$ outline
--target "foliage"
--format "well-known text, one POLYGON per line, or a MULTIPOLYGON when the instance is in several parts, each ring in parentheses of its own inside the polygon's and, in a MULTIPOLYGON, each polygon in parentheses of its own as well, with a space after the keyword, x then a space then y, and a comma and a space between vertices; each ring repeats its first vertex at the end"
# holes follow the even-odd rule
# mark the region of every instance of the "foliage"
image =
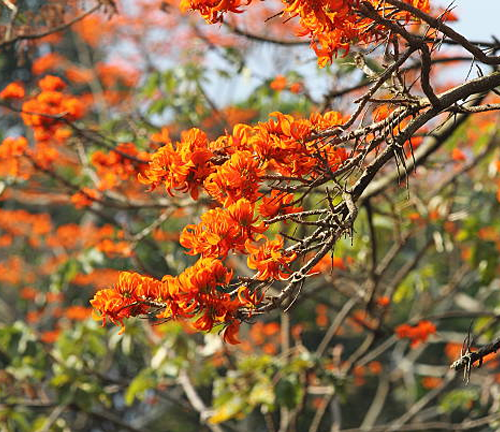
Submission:
POLYGON ((306 0, 263 2, 232 0, 29 2, 4 0, 0 10, 1 89, 0 208, 0 431, 180 431, 197 429, 214 431, 469 430, 496 430, 499 419, 498 322, 500 223, 498 120, 500 76, 497 40, 473 42, 453 30, 454 12, 428 0, 306 0), (458 80, 448 73, 456 63, 481 65, 477 77, 458 80))

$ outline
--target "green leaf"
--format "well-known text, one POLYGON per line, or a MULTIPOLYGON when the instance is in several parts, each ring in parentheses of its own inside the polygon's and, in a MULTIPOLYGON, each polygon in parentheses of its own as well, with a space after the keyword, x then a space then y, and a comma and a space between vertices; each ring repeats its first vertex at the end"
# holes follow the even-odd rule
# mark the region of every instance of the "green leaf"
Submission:
POLYGON ((215 409, 213 415, 208 419, 209 423, 214 424, 220 423, 228 420, 232 418, 241 413, 246 404, 245 400, 239 395, 233 394, 229 399, 215 409))
POLYGON ((461 410, 466 410, 470 409, 470 405, 479 398, 478 389, 468 388, 470 389, 464 389, 454 390, 444 395, 439 404, 439 409, 446 414, 458 409, 461 410))
POLYGON ((126 391, 124 398, 126 405, 131 406, 135 399, 142 399, 143 393, 155 386, 155 381, 152 369, 148 368, 141 371, 132 381, 126 391))
POLYGON ((291 409, 295 407, 299 403, 303 390, 298 380, 294 376, 290 376, 281 379, 276 386, 275 390, 276 398, 278 405, 283 405, 291 409))
POLYGON ((275 402, 275 397, 273 385, 269 379, 265 379, 265 380, 258 382, 252 389, 248 397, 248 404, 253 406, 260 405, 265 405, 269 407, 273 406, 275 402))

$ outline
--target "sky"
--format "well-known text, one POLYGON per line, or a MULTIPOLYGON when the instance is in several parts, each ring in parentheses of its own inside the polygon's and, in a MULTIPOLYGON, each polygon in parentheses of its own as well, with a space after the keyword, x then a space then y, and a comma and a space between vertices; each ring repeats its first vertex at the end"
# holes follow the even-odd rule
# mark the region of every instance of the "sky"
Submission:
MULTIPOLYGON (((500 40, 500 0, 433 0, 432 3, 444 7, 453 2, 459 21, 451 23, 452 27, 469 39, 476 40, 492 41, 492 35, 496 35, 500 40)), ((302 72, 302 68, 308 70, 315 57, 311 50, 308 56, 301 56, 299 61, 293 57, 288 60, 288 68, 275 61, 273 46, 262 44, 253 55, 254 59, 250 61, 250 70, 245 72, 249 77, 253 75, 259 76, 264 75, 271 76, 282 73, 286 73, 288 69, 294 69, 302 72)), ((260 80, 248 78, 242 85, 240 81, 236 82, 219 83, 212 87, 218 89, 213 95, 210 88, 208 91, 214 99, 226 103, 247 97, 249 93, 260 80)), ((474 77, 475 70, 470 77, 470 64, 458 67, 450 71, 450 76, 455 80, 459 81, 474 77)), ((322 94, 329 89, 329 82, 320 79, 310 90, 315 98, 321 98, 322 94)), ((306 78, 309 73, 304 71, 306 78)))
POLYGON ((457 31, 461 32, 470 39, 482 38, 490 39, 493 33, 500 39, 500 0, 455 0, 456 12, 460 18, 459 22, 452 24, 457 31))

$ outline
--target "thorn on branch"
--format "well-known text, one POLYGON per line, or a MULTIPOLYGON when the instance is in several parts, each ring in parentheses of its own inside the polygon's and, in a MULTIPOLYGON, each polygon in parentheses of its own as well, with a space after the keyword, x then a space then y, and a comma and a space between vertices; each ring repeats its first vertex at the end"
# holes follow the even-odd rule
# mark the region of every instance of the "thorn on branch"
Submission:
POLYGON ((456 371, 464 370, 464 380, 466 384, 470 382, 470 376, 475 363, 477 362, 476 368, 480 368, 482 365, 485 357, 489 354, 496 352, 500 349, 500 338, 495 339, 492 343, 485 345, 476 351, 472 351, 470 346, 474 340, 470 336, 470 330, 464 341, 460 358, 458 359, 450 365, 450 369, 454 369, 456 371))

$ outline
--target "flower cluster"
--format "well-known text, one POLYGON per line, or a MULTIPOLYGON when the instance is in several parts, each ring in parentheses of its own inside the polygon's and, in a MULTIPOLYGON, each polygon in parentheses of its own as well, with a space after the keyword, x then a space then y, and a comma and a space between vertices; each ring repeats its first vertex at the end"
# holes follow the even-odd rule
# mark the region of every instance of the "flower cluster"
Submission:
POLYGON ((39 142, 49 141, 53 136, 64 138, 67 133, 61 120, 73 121, 82 117, 85 111, 85 107, 80 99, 69 95, 63 92, 67 84, 60 78, 49 74, 39 81, 38 85, 41 91, 36 97, 29 99, 23 103, 22 110, 22 117, 25 124, 33 129, 35 138, 39 142))
POLYGON ((257 278, 261 280, 274 279, 287 279, 289 274, 281 269, 289 270, 289 264, 295 260, 297 254, 288 252, 283 250, 284 244, 283 238, 279 236, 274 240, 271 241, 264 236, 259 236, 257 240, 263 240, 262 244, 256 246, 247 240, 245 247, 250 254, 247 260, 248 267, 257 271, 257 278))
POLYGON ((174 191, 189 192, 194 199, 198 198, 200 186, 212 170, 212 166, 209 162, 213 155, 208 148, 208 140, 206 134, 198 129, 192 129, 182 134, 181 141, 174 145, 171 141, 167 130, 164 129, 161 134, 155 134, 152 138, 164 145, 152 156, 150 164, 143 174, 139 174, 138 178, 140 182, 151 185, 152 190, 163 183, 167 192, 172 196, 174 191))
MULTIPOLYGON (((379 25, 374 25, 372 20, 362 16, 359 11, 360 0, 282 0, 283 6, 282 14, 287 17, 298 17, 301 29, 297 35, 302 36, 308 36, 311 41, 311 46, 318 57, 318 64, 322 67, 331 62, 332 58, 342 51, 347 54, 352 43, 369 43, 379 40, 387 34, 387 30, 379 25)), ((181 10, 197 10, 207 22, 212 23, 223 21, 223 14, 228 12, 241 13, 240 6, 250 4, 251 0, 245 3, 240 0, 182 0, 180 6, 181 10)), ((382 0, 368 0, 372 5, 381 10, 393 20, 399 20, 405 23, 412 19, 411 15, 405 12, 395 11, 393 6, 382 0)), ((430 6, 430 0, 404 0, 409 4, 425 12, 429 12, 430 6)))
POLYGON ((244 198, 226 208, 219 207, 208 211, 201 216, 201 222, 197 225, 189 225, 185 227, 181 235, 180 240, 181 245, 191 250, 188 253, 193 255, 200 254, 204 257, 225 258, 230 250, 245 253, 245 243, 254 238, 254 234, 259 234, 263 232, 268 228, 261 224, 256 224, 257 220, 254 216, 254 205, 244 198))
MULTIPOLYGON (((201 256, 198 262, 176 278, 167 275, 160 285, 148 279, 141 279, 140 286, 154 285, 155 294, 146 296, 139 290, 133 301, 119 302, 116 287, 97 295, 93 303, 103 316, 119 323, 129 316, 145 313, 143 305, 161 307, 163 311, 158 318, 181 318, 195 320, 194 327, 206 332, 218 323, 229 325, 226 339, 236 341, 238 308, 254 305, 260 300, 260 295, 245 288, 245 296, 230 295, 221 287, 229 285, 230 273, 225 272, 222 285, 218 283, 205 283, 191 282, 201 277, 206 278, 221 265, 231 252, 246 255, 248 267, 256 271, 255 280, 286 280, 292 271, 291 266, 297 258, 296 254, 285 249, 283 237, 272 238, 263 235, 269 228, 264 219, 298 212, 302 210, 295 202, 294 195, 275 189, 267 190, 263 187, 267 178, 296 178, 303 181, 310 181, 329 172, 335 172, 349 156, 344 148, 323 142, 314 133, 343 124, 340 113, 332 112, 323 114, 313 113, 308 119, 300 119, 277 112, 272 114, 269 120, 253 126, 238 124, 231 131, 211 142, 204 132, 196 128, 182 133, 179 142, 173 142, 166 128, 150 138, 161 146, 151 155, 149 164, 138 173, 138 180, 154 189, 162 185, 169 194, 188 193, 195 201, 203 192, 212 199, 213 207, 202 214, 199 223, 187 225, 180 235, 180 244, 186 248, 188 254, 201 256)), ((98 152, 92 161, 107 167, 108 159, 98 152)), ((123 280, 133 280, 129 273, 124 273, 123 280)))
POLYGON ((24 210, 12 210, 2 209, 0 212, 0 228, 2 235, 0 238, 8 247, 14 238, 18 238, 23 236, 27 238, 29 246, 33 248, 39 246, 42 237, 48 234, 52 229, 52 223, 49 215, 42 213, 38 214, 30 213, 24 210))
POLYGON ((100 191, 114 188, 122 182, 135 178, 146 169, 146 164, 149 159, 149 154, 143 151, 139 151, 133 143, 120 143, 115 149, 108 152, 104 152, 99 150, 92 155, 91 161, 95 168, 100 180, 99 187, 100 191))
POLYGON ((185 12, 189 10, 197 10, 207 22, 213 24, 218 22, 222 22, 223 14, 228 12, 239 13, 243 12, 238 8, 243 4, 248 4, 253 0, 247 0, 246 3, 241 0, 181 0, 179 6, 181 11, 185 12))
POLYGON ((398 338, 405 338, 410 339, 410 346, 414 347, 418 346, 421 342, 425 342, 429 336, 436 333, 436 327, 432 322, 425 320, 419 322, 416 326, 412 326, 407 324, 403 324, 399 326, 394 330, 398 338))
POLYGON ((98 291, 91 302, 92 306, 97 310, 101 319, 105 322, 109 319, 113 323, 123 325, 123 320, 130 317, 153 313, 157 320, 182 319, 190 319, 194 328, 201 331, 211 331, 214 327, 222 325, 226 326, 224 336, 226 341, 233 344, 239 342, 236 337, 239 326, 237 319, 237 311, 242 307, 253 307, 260 301, 255 294, 249 293, 247 287, 240 288, 237 297, 233 299, 227 291, 232 274, 220 261, 212 258, 202 258, 176 277, 167 275, 161 280, 129 272, 122 272, 119 277, 118 282, 111 288, 98 291))
POLYGON ((28 147, 28 142, 25 137, 19 136, 21 137, 8 137, 3 140, 0 145, 0 175, 5 176, 19 177, 26 173, 21 168, 21 160, 25 153, 28 147))
POLYGON ((163 184, 170 195, 177 191, 190 193, 193 198, 197 199, 202 188, 222 205, 227 206, 244 197, 253 202, 259 198, 258 187, 262 181, 261 177, 267 173, 276 173, 286 176, 303 177, 320 175, 326 170, 333 172, 347 159, 347 152, 344 148, 322 143, 320 139, 312 139, 315 132, 341 125, 344 121, 338 112, 314 113, 307 119, 295 119, 293 116, 275 112, 267 122, 259 123, 255 126, 236 124, 231 135, 224 135, 210 143, 205 133, 198 129, 192 129, 183 133, 180 142, 172 143, 166 130, 152 137, 163 145, 151 157, 149 167, 139 176, 139 180, 153 189, 163 184), (318 165, 318 156, 324 161, 318 165))
POLYGON ((19 82, 12 82, 7 85, 0 93, 0 99, 23 99, 25 96, 25 90, 23 84, 19 82))

